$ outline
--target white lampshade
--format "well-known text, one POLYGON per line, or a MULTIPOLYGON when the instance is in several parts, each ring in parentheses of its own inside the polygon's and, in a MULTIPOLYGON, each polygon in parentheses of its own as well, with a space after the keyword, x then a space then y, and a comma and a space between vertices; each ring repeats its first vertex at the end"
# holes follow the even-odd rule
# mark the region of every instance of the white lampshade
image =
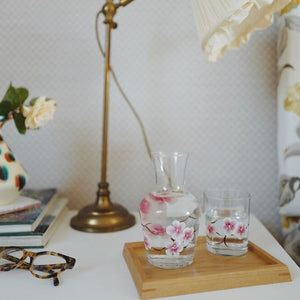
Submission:
POLYGON ((244 43, 248 42, 252 31, 265 28, 273 23, 273 14, 279 11, 288 4, 290 0, 208 0, 192 0, 192 5, 196 23, 203 49, 210 61, 215 61, 223 55, 226 49, 231 49, 238 48, 244 43))

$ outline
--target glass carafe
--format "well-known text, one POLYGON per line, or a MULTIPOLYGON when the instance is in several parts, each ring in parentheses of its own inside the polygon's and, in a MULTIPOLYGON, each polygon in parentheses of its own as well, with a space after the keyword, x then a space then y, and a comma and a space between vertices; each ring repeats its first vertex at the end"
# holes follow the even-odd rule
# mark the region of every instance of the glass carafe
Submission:
POLYGON ((145 246, 148 260, 154 266, 166 269, 173 269, 182 268, 191 264, 194 258, 194 252, 197 241, 199 225, 200 211, 200 202, 190 193, 184 189, 185 177, 185 172, 188 155, 185 153, 166 153, 159 152, 151 154, 154 165, 156 178, 156 188, 146 196, 140 203, 140 214, 145 246))

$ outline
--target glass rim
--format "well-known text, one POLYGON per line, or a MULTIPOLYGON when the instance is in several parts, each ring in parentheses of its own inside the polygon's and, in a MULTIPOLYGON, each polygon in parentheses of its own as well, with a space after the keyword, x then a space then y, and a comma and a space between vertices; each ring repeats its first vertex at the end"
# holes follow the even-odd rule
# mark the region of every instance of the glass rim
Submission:
POLYGON ((163 157, 173 156, 178 157, 189 156, 189 153, 188 152, 180 151, 154 151, 152 152, 151 153, 152 157, 162 156, 163 157))
POLYGON ((207 198, 223 201, 229 200, 234 201, 243 200, 247 199, 250 200, 251 198, 251 194, 248 192, 238 189, 231 189, 223 188, 225 189, 219 188, 221 189, 207 189, 203 191, 203 196, 207 198), (225 197, 221 195, 225 193, 227 193, 230 195, 227 197, 225 197))

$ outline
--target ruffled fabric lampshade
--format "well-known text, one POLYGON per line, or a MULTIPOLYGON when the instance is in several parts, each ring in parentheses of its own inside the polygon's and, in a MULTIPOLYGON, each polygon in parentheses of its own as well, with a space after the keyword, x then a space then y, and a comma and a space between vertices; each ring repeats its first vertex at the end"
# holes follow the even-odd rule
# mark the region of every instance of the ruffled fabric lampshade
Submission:
POLYGON ((207 56, 210 61, 215 61, 221 57, 227 49, 239 48, 244 43, 248 42, 252 31, 265 28, 273 23, 273 14, 281 10, 289 4, 291 0, 205 0, 192 0, 192 5, 195 19, 202 47, 207 56))

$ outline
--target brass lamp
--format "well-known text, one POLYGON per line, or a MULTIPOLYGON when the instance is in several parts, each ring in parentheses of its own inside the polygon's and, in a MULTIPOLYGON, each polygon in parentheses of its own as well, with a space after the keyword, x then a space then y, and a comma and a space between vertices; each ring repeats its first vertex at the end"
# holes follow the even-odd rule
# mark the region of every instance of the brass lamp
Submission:
POLYGON ((113 0, 107 0, 101 11, 105 17, 104 25, 106 23, 106 42, 105 65, 104 103, 103 116, 102 149, 101 182, 98 185, 97 198, 94 204, 84 207, 76 216, 71 219, 71 227, 80 231, 96 233, 97 232, 110 232, 122 230, 130 227, 135 224, 135 218, 125 208, 118 204, 113 204, 110 199, 109 185, 106 178, 107 172, 108 125, 109 97, 109 91, 110 75, 111 71, 110 66, 111 42, 111 33, 117 26, 113 19, 119 7, 125 6, 134 0, 122 0, 118 3, 114 4, 113 0))

